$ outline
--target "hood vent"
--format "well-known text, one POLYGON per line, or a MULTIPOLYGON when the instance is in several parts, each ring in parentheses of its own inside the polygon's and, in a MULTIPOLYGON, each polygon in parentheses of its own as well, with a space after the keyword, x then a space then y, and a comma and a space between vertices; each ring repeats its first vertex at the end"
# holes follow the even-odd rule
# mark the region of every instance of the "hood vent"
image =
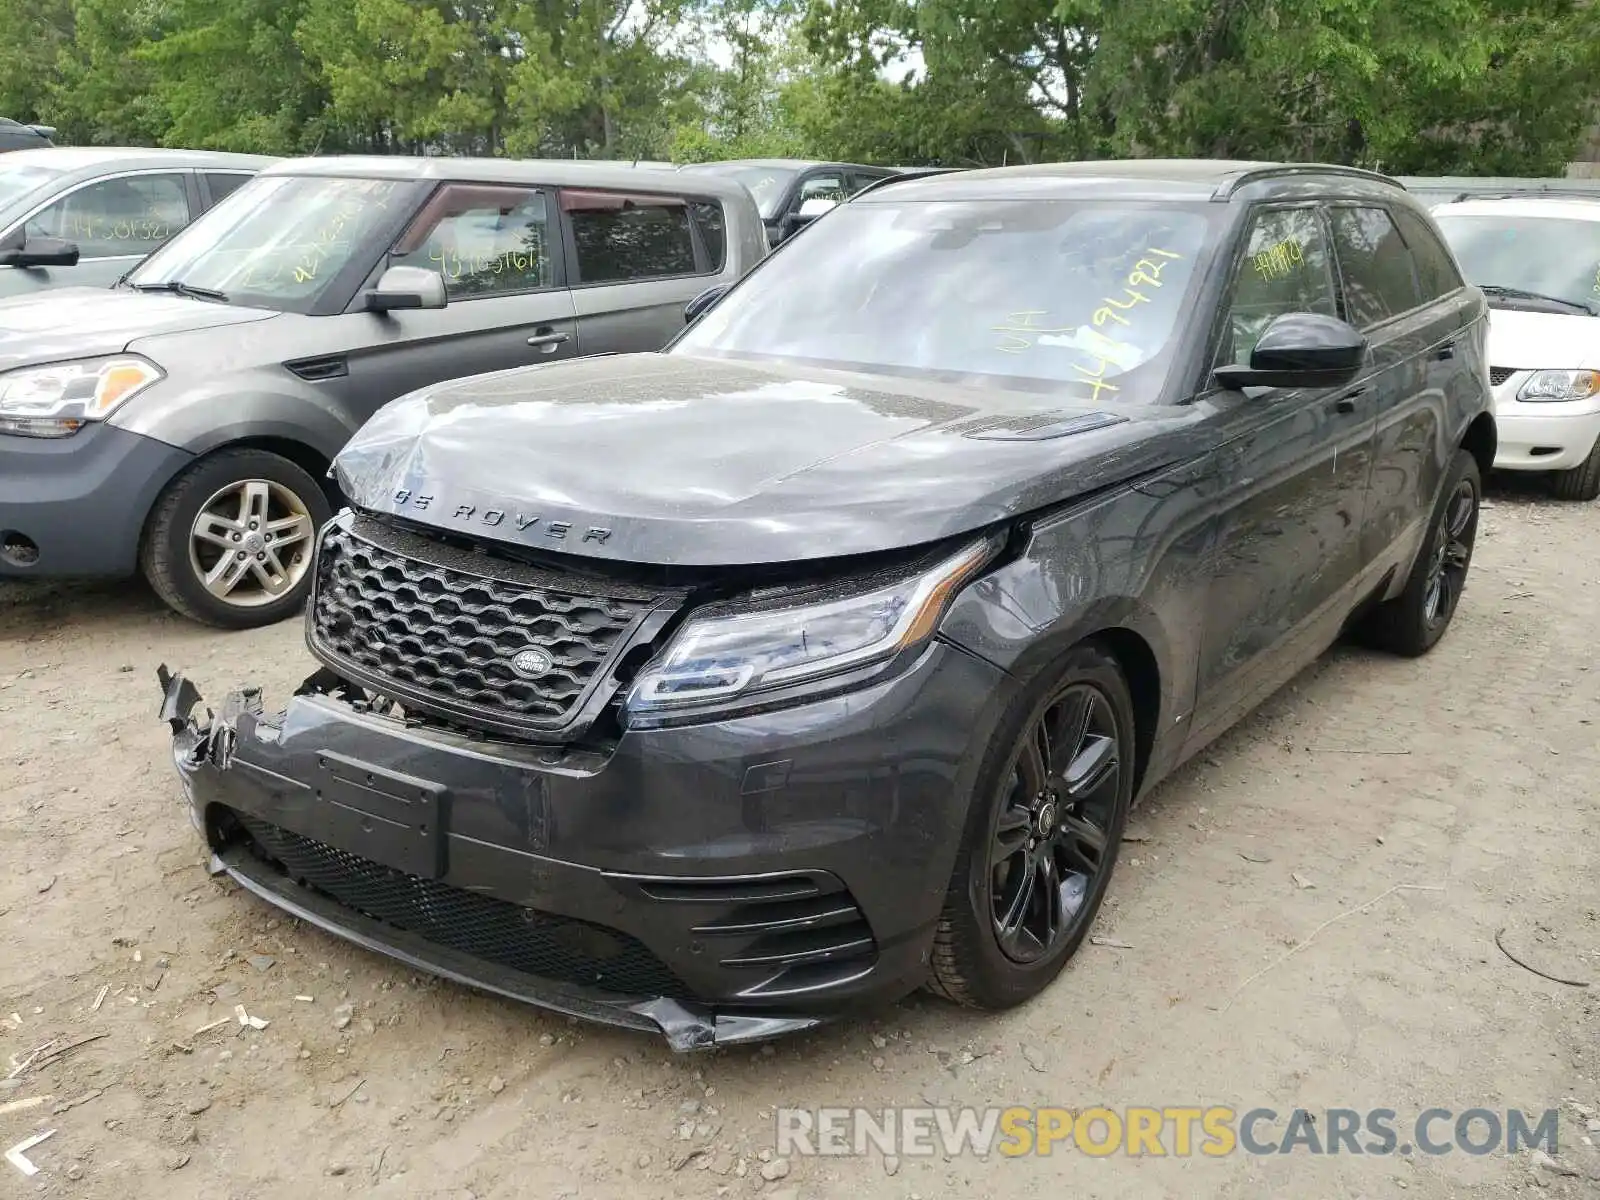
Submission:
POLYGON ((348 376, 348 363, 346 357, 341 355, 331 355, 297 360, 285 364, 289 370, 304 380, 311 382, 318 382, 348 376))
POLYGON ((1059 413, 1044 413, 1031 415, 1004 416, 987 420, 970 426, 964 431, 964 436, 972 440, 989 441, 1043 441, 1084 433, 1127 422, 1128 418, 1108 413, 1096 413, 1071 415, 1059 413))

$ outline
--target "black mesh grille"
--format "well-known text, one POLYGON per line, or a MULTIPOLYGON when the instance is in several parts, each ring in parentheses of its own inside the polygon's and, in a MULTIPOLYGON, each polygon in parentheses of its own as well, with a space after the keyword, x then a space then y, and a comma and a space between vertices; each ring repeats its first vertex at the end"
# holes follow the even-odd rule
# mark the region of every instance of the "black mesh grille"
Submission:
POLYGON ((627 996, 695 999, 682 982, 652 953, 630 935, 576 919, 547 914, 410 875, 307 838, 242 813, 234 813, 263 854, 281 866, 290 877, 361 914, 453 950, 514 971, 627 996))
POLYGON ((1492 386, 1499 386, 1505 382, 1517 372, 1518 368, 1498 367, 1491 367, 1489 374, 1490 381, 1492 386))
POLYGON ((334 668, 351 668, 383 690, 449 717, 484 717, 499 728, 559 729, 571 720, 629 634, 653 608, 655 596, 582 594, 569 579, 488 555, 462 552, 358 518, 352 526, 330 525, 318 554, 310 626, 311 646, 334 668), (513 671, 513 659, 527 650, 540 652, 529 678, 513 671))

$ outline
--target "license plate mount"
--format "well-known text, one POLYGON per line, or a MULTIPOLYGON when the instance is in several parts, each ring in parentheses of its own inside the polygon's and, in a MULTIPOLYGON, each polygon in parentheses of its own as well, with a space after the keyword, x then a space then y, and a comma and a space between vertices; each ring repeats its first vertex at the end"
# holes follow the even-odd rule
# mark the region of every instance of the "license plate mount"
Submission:
POLYGON ((318 756, 316 795, 317 825, 327 833, 322 840, 372 861, 422 878, 437 879, 447 872, 448 789, 441 785, 392 771, 343 755, 326 751, 318 756))

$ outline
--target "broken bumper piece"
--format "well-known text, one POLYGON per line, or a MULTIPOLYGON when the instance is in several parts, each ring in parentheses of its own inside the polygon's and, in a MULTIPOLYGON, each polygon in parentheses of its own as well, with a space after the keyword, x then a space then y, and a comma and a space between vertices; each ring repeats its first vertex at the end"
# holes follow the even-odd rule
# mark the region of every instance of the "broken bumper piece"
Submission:
MULTIPOLYGON (((420 970, 567 1015, 664 1035, 677 1051, 763 1040, 900 998, 920 984, 948 865, 905 849, 928 841, 930 818, 949 807, 951 772, 883 772, 880 714, 847 705, 815 745, 791 745, 784 788, 749 767, 771 751, 773 729, 760 721, 627 735, 600 749, 492 742, 410 719, 323 671, 307 680, 282 712, 266 713, 259 689, 235 691, 212 713, 189 680, 162 667, 161 708, 194 823, 208 844, 214 870, 295 917, 420 970), (859 784, 840 773, 851 761, 874 764, 859 784)), ((943 719, 918 744, 947 741, 943 719)), ((970 693, 976 680, 951 681, 970 693)), ((899 703, 890 688, 878 703, 899 703)))

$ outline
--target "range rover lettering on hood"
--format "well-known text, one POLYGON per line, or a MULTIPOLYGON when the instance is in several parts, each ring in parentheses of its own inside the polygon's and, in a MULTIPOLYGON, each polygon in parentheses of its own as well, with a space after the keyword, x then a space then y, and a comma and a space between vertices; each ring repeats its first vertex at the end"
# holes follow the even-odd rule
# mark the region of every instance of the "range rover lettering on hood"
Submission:
POLYGON ((1196 456, 1192 409, 1129 404, 1115 413, 1055 396, 781 365, 642 353, 535 367, 444 383, 403 397, 380 411, 352 440, 335 464, 339 484, 355 506, 487 540, 636 563, 714 566, 798 561, 894 550, 966 533, 1196 456))

